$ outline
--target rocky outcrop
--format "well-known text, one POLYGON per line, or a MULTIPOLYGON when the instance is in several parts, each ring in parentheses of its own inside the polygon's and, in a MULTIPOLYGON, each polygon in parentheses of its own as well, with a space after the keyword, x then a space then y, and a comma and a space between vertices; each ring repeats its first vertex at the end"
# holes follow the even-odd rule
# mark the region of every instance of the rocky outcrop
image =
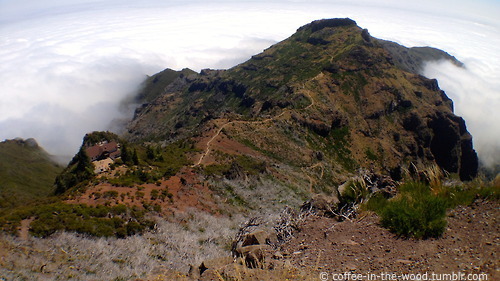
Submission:
POLYGON ((316 32, 326 28, 344 27, 347 26, 356 26, 356 22, 354 20, 347 18, 339 19, 341 18, 336 18, 334 19, 327 19, 317 20, 310 23, 302 27, 297 30, 299 32, 307 29, 311 29, 313 31, 311 32, 316 32))
POLYGON ((462 180, 470 180, 477 175, 478 165, 478 157, 472 145, 472 137, 466 130, 465 122, 462 118, 448 114, 439 113, 429 121, 429 126, 432 131, 432 137, 430 141, 430 148, 435 158, 436 163, 444 170, 451 173, 458 173, 462 180))

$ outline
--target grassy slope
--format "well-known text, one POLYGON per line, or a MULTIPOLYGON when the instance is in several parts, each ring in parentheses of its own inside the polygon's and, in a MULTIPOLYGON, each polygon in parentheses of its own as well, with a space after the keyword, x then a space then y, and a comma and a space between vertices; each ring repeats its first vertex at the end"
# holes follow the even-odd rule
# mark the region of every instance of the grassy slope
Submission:
POLYGON ((24 144, 12 141, 0 142, 0 208, 8 207, 23 204, 30 200, 50 195, 53 191, 53 187, 55 176, 62 171, 62 168, 52 161, 47 153, 41 147, 30 147, 24 144))

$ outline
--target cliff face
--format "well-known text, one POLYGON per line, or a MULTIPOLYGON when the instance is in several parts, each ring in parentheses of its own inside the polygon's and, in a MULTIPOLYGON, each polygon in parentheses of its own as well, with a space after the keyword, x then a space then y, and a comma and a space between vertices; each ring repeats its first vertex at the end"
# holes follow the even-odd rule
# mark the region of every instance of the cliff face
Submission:
POLYGON ((180 75, 166 85, 158 96, 138 109, 128 128, 127 138, 133 142, 152 141, 170 142, 180 139, 194 139, 200 152, 192 157, 194 163, 202 166, 227 164, 238 154, 274 165, 277 174, 290 176, 290 172, 281 167, 300 169, 309 177, 314 179, 314 188, 323 188, 340 181, 348 173, 354 172, 358 168, 366 168, 398 178, 402 168, 411 166, 424 167, 435 163, 448 172, 459 174, 461 179, 469 180, 477 174, 478 159, 464 120, 454 114, 452 101, 439 89, 438 82, 417 74, 424 60, 449 59, 460 65, 454 58, 443 52, 432 48, 405 48, 394 43, 376 39, 350 19, 333 19, 315 21, 298 29, 295 34, 230 70, 204 70, 197 74, 180 75))

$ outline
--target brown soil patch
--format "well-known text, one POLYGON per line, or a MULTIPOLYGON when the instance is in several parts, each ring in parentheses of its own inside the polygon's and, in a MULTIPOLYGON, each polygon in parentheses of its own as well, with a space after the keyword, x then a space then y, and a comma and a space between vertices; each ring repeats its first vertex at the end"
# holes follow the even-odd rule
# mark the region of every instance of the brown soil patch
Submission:
POLYGON ((500 210, 498 202, 478 202, 469 207, 459 207, 449 213, 448 220, 448 228, 442 238, 436 239, 420 240, 399 238, 378 225, 378 217, 372 213, 357 221, 337 222, 333 219, 324 217, 312 216, 307 219, 301 232, 297 233, 294 238, 283 246, 283 252, 295 267, 329 273, 330 279, 333 274, 348 272, 363 274, 370 274, 394 273, 398 275, 408 273, 441 273, 448 274, 461 272, 468 274, 488 273, 488 280, 500 280, 500 263, 498 255, 500 251, 500 226, 497 221, 500 216, 500 210))
POLYGON ((32 216, 31 218, 25 219, 21 221, 20 227, 18 232, 19 234, 19 238, 23 240, 28 240, 29 234, 29 227, 32 221, 34 221, 34 219, 32 216))
POLYGON ((158 184, 143 184, 132 187, 114 186, 108 183, 102 183, 88 187, 84 193, 66 202, 76 204, 86 204, 92 206, 108 204, 112 206, 118 204, 123 204, 129 206, 136 206, 142 208, 145 204, 152 205, 160 205, 162 214, 170 214, 192 208, 212 213, 218 213, 218 208, 213 196, 213 192, 209 189, 207 185, 199 181, 195 172, 189 168, 184 168, 180 173, 165 180, 160 180, 158 184), (153 190, 158 190, 157 198, 152 197, 153 190), (161 193, 168 194, 168 196, 160 197, 161 193), (115 191, 115 195, 109 196, 115 191))

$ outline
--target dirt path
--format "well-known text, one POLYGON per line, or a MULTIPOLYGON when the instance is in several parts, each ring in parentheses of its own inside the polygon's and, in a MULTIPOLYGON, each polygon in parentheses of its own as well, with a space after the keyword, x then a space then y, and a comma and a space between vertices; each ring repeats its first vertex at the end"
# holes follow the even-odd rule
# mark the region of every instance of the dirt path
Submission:
MULTIPOLYGON (((230 121, 221 126, 216 132, 213 137, 208 140, 204 153, 200 157, 198 161, 193 165, 193 167, 201 165, 205 157, 210 153, 211 143, 220 135, 224 128, 230 125, 239 124, 262 124, 276 120, 284 115, 290 111, 290 108, 282 112, 278 115, 262 120, 254 121, 250 121, 240 120, 230 121)), ((312 102, 301 110, 305 110, 315 105, 315 102, 311 95, 309 91, 305 89, 304 85, 303 88, 304 92, 312 102)))
MULTIPOLYGON (((468 207, 459 207, 449 212, 448 219, 448 228, 442 238, 423 240, 405 239, 399 238, 378 225, 378 219, 376 215, 370 214, 360 221, 353 221, 337 222, 333 219, 323 217, 311 216, 294 238, 283 246, 282 253, 297 267, 319 272, 326 272, 331 277, 326 280, 332 280, 332 274, 341 274, 347 272, 363 274, 374 274, 378 275, 387 273, 399 275, 409 273, 420 274, 429 273, 449 274, 453 273, 478 274, 488 274, 488 280, 500 280, 500 262, 499 258, 500 248, 500 207, 498 202, 478 202, 468 207)), ((455 279, 439 279, 443 280, 457 280, 455 279)), ((371 280, 383 280, 379 278, 371 280)))
POLYGON ((319 166, 320 168, 321 166, 321 173, 319 178, 322 179, 324 174, 324 167, 322 163, 320 162, 317 163, 310 166, 301 168, 304 173, 308 178, 310 182, 309 186, 309 190, 312 194, 313 192, 313 187, 315 182, 316 182, 307 172, 307 170, 313 169, 319 166))
POLYGON ((29 236, 29 227, 32 221, 33 223, 34 219, 35 218, 29 218, 21 221, 21 225, 19 229, 19 238, 23 240, 28 240, 29 236))

